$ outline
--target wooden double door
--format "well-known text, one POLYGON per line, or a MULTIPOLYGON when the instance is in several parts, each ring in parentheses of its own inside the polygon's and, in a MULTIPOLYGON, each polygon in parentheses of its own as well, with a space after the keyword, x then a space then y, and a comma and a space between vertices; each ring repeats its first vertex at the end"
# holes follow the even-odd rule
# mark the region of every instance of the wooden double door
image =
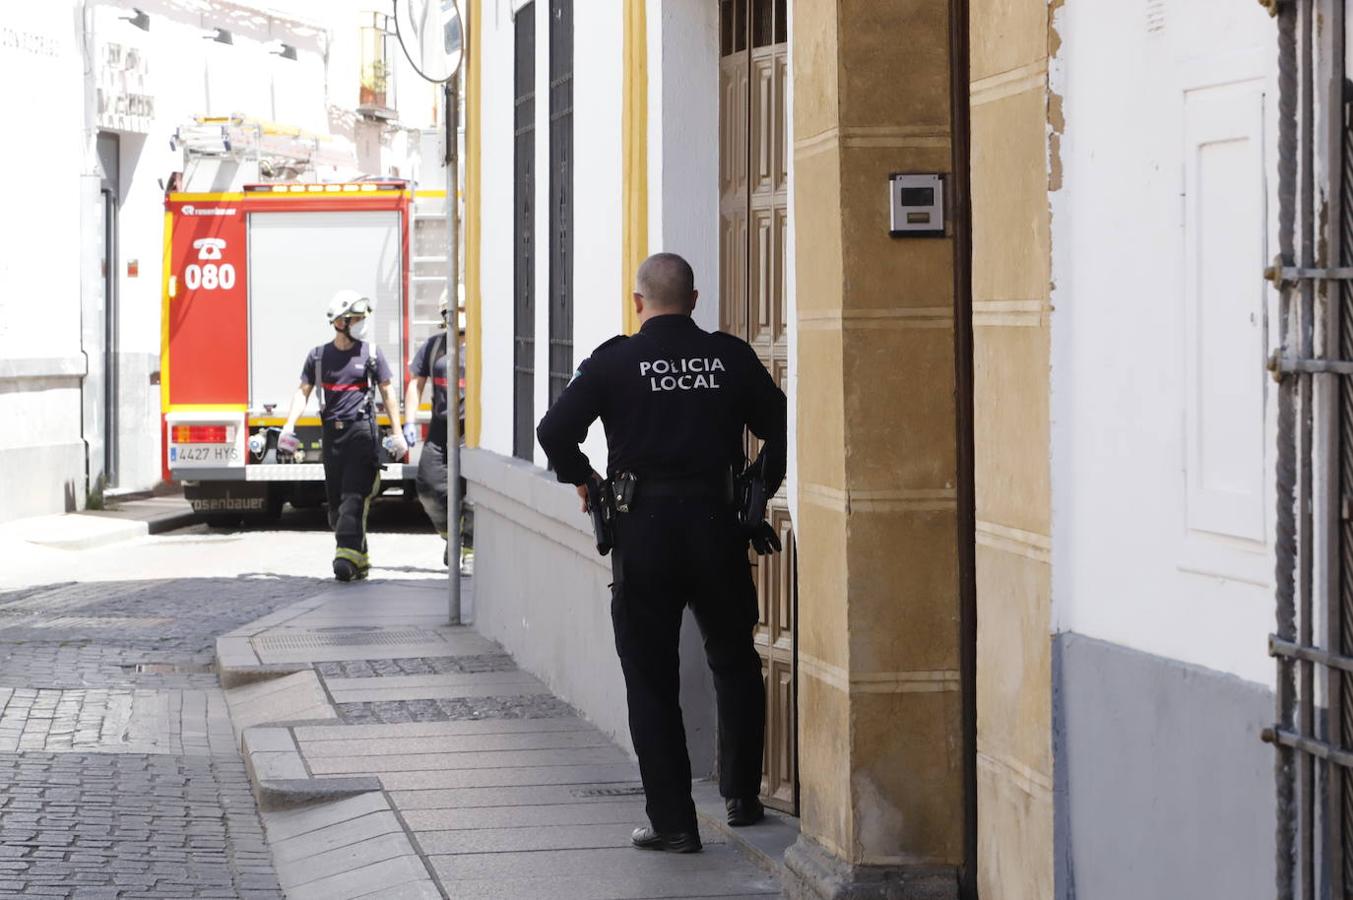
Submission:
MULTIPOLYGON (((720 329, 748 340, 783 391, 787 390, 788 337, 785 299, 788 143, 785 92, 788 77, 786 0, 719 0, 721 49, 719 114, 720 244, 720 329)), ((769 504, 768 517, 785 545, 782 553, 754 559, 760 611, 756 640, 767 697, 767 719, 762 794, 768 806, 798 814, 796 685, 795 672, 797 584, 796 550, 784 486, 769 504)), ((748 434, 748 459, 760 451, 757 440, 748 434)))

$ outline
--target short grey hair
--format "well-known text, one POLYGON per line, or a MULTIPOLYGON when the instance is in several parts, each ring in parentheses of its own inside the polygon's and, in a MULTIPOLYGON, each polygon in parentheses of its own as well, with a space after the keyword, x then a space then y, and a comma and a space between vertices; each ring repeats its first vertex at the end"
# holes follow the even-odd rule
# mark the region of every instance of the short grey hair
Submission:
POLYGON ((661 252, 649 256, 640 266, 636 275, 636 291, 655 307, 675 311, 688 312, 692 307, 692 298, 695 290, 693 270, 687 261, 676 253, 661 252))

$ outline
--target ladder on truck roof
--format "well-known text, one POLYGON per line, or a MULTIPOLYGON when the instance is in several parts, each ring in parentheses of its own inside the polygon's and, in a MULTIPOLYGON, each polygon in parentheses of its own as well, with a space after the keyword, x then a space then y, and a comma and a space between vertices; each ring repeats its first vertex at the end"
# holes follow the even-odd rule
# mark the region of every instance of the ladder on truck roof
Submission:
POLYGON ((438 307, 441 293, 447 286, 447 220, 445 190, 417 190, 411 210, 410 257, 411 268, 409 276, 411 300, 410 313, 411 353, 416 351, 422 342, 439 331, 442 323, 438 307))
MULTIPOLYGON (((170 146, 183 152, 185 180, 189 180, 196 165, 203 162, 253 164, 263 177, 268 167, 289 168, 297 172, 322 166, 355 171, 357 164, 355 149, 347 139, 307 132, 302 129, 236 115, 226 116, 195 116, 190 123, 176 128, 170 146)), ((258 180, 247 176, 245 180, 258 180)))

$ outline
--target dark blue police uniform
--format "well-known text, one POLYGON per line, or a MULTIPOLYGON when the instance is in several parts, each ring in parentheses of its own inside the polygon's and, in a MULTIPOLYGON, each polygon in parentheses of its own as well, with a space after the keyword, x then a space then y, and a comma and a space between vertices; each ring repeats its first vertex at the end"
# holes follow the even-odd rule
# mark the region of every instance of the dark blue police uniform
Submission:
POLYGON ((726 334, 705 332, 687 315, 662 315, 647 320, 636 335, 609 340, 593 353, 539 424, 537 435, 561 482, 583 485, 593 468, 579 447, 594 419, 601 418, 608 442, 608 476, 630 473, 637 481, 629 511, 615 516, 611 614, 628 697, 629 719, 653 828, 662 833, 696 832, 690 766, 679 702, 678 646, 682 608, 689 604, 702 631, 718 704, 720 789, 726 799, 755 798, 760 789, 765 708, 760 661, 752 640, 759 610, 748 557, 748 536, 738 523, 729 492, 729 474, 744 465, 744 428, 764 441, 767 493, 773 495, 784 477, 787 443, 785 398, 747 342, 726 334))

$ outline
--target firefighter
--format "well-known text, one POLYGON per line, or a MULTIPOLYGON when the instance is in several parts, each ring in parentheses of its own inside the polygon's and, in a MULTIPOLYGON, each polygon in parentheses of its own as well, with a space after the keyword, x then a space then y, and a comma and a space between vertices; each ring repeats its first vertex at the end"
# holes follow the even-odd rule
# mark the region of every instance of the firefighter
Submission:
POLYGON ((381 469, 373 385, 377 386, 392 425, 391 458, 401 461, 409 451, 401 433, 399 409, 391 383, 391 371, 381 351, 368 341, 374 305, 370 299, 352 290, 339 290, 334 296, 325 315, 335 331, 332 341, 315 347, 307 355, 301 371, 301 379, 277 445, 284 452, 292 452, 300 445, 293 431, 313 389, 319 385, 323 457, 329 522, 335 533, 336 547, 333 568, 336 579, 346 582, 366 577, 370 567, 365 525, 370 504, 379 491, 381 469))
MULTIPOLYGON (((449 330, 427 339, 410 363, 410 380, 405 399, 405 407, 411 419, 419 406, 424 388, 430 377, 433 384, 431 417, 426 441, 419 459, 416 481, 419 498, 430 520, 444 540, 448 538, 448 485, 447 464, 448 430, 448 351, 449 330)), ((444 290, 440 296, 439 306, 443 329, 448 329, 449 306, 448 293, 444 290)), ((411 447, 417 442, 418 427, 411 421, 404 425, 405 442, 411 447)), ((448 554, 444 551, 444 563, 449 564, 448 554)), ((463 336, 463 322, 459 330, 463 336)))

